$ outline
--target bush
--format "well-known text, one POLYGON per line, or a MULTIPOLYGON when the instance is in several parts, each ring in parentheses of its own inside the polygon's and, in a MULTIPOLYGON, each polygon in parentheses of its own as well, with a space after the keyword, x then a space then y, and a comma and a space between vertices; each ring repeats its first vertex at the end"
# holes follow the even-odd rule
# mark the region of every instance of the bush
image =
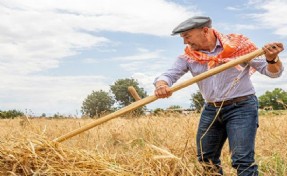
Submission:
POLYGON ((0 118, 3 119, 12 119, 16 117, 23 116, 24 116, 24 113, 18 110, 10 110, 6 111, 0 111, 0 118))

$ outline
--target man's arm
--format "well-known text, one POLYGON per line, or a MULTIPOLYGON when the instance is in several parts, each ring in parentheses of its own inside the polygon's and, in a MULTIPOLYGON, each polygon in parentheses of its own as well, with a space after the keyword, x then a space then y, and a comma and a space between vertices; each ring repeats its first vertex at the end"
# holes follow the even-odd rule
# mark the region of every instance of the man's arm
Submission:
POLYGON ((187 63, 184 59, 178 58, 171 68, 167 70, 167 71, 156 78, 154 83, 155 87, 155 91, 154 92, 157 97, 162 98, 166 98, 172 95, 172 93, 169 88, 174 83, 183 75, 188 71, 188 68, 187 63))

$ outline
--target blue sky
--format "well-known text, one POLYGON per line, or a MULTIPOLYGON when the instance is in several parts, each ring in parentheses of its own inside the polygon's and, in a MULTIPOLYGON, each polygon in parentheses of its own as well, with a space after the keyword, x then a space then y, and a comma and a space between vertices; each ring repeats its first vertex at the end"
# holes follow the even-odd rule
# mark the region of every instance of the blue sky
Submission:
MULTIPOLYGON (((172 29, 181 22, 194 15, 201 15, 210 16, 213 20, 213 27, 223 33, 240 33, 249 37, 258 47, 262 47, 267 42, 278 41, 286 44, 287 32, 287 0, 241 0, 233 1, 225 0, 221 1, 201 0, 103 0, 59 0, 55 1, 45 0, 0 0, 0 73, 1 77, 0 92, 0 110, 18 109, 31 115, 38 115, 43 113, 50 114, 58 113, 68 115, 80 115, 81 105, 85 98, 93 91, 103 90, 108 91, 110 86, 118 79, 129 78, 137 79, 141 86, 146 90, 149 95, 153 94, 153 79, 167 69, 183 51, 184 46, 180 37, 170 35, 172 29)), ((175 93, 168 99, 159 100, 147 106, 151 109, 158 107, 165 108, 175 104, 187 109, 190 105, 190 95, 198 89, 196 84, 175 93)), ((268 90, 272 90, 277 87, 287 90, 285 71, 280 79, 271 79, 256 73, 252 78, 258 97, 268 90)), ((280 56, 286 66, 286 50, 280 56)), ((191 77, 188 73, 177 82, 180 82, 191 77)))

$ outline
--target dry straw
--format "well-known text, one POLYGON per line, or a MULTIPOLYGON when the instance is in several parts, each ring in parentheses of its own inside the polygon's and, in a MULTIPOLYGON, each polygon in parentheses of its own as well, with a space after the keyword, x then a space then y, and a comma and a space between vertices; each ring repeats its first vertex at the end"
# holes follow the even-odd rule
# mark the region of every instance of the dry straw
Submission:
POLYGON ((87 151, 70 148, 66 147, 62 145, 55 145, 55 143, 49 141, 44 139, 39 136, 38 140, 33 140, 33 141, 16 138, 1 143, 0 148, 0 174, 3 175, 61 175, 65 174, 70 175, 127 175, 124 169, 117 165, 113 165, 111 161, 109 161, 104 157, 93 151, 87 151))
POLYGON ((93 130, 91 134, 87 133, 73 141, 70 141, 63 144, 54 142, 49 139, 65 129, 64 124, 68 124, 69 128, 84 122, 91 121, 90 119, 79 119, 75 120, 65 119, 60 120, 38 119, 29 119, 30 123, 26 123, 27 119, 1 120, 0 125, 2 128, 0 139, 0 175, 82 175, 103 175, 107 176, 142 175, 179 175, 183 176, 196 175, 197 170, 187 157, 191 151, 182 152, 184 148, 174 148, 173 145, 180 146, 179 142, 180 138, 170 140, 166 137, 186 136, 183 132, 191 133, 190 135, 194 136, 194 132, 189 131, 194 124, 185 122, 191 122, 189 118, 185 119, 170 117, 173 121, 172 123, 166 118, 156 116, 152 118, 124 119, 119 119, 93 130), (178 122, 184 122, 188 131, 179 131, 184 128, 178 122), (170 131, 169 124, 178 132, 170 131))

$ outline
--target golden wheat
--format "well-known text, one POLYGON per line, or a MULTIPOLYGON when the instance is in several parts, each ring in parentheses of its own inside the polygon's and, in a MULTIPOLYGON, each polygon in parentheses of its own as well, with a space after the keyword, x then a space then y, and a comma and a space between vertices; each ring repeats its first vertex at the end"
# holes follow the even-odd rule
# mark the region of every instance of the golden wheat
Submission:
MULTIPOLYGON (((53 139, 93 121, 92 119, 30 119, 22 118, 11 120, 0 120, 0 127, 1 131, 0 140, 0 175, 7 175, 121 175, 180 175, 184 176, 191 175, 201 175, 202 169, 200 165, 197 161, 195 139, 199 116, 195 114, 187 116, 179 114, 171 114, 163 116, 145 116, 138 118, 127 118, 123 117, 115 119, 96 127, 60 144, 56 144, 52 142, 53 139)), ((281 112, 271 113, 260 116, 260 126, 258 130, 256 145, 256 156, 261 175, 285 175, 287 172, 287 124, 285 112, 281 112)), ((230 166, 230 154, 228 150, 228 145, 225 145, 222 155, 222 164, 226 175, 236 175, 236 171, 230 166)))

